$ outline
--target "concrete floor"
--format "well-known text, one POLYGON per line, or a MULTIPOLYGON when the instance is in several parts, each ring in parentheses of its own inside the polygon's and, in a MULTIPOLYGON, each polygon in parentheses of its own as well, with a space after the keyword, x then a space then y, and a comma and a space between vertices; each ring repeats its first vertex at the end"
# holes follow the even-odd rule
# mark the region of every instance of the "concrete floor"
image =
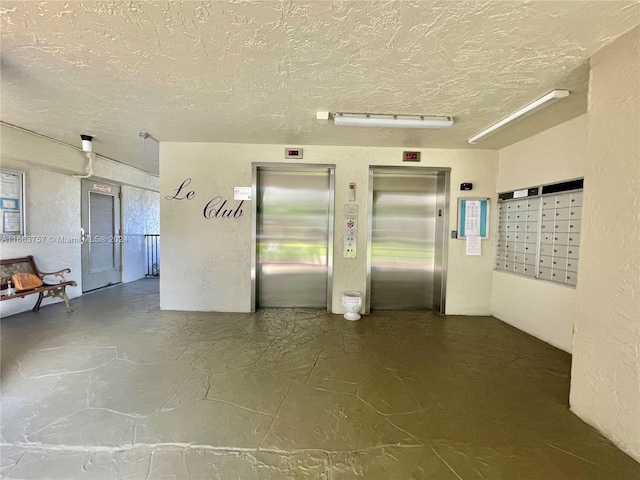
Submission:
POLYGON ((254 314, 162 312, 158 309, 157 280, 143 280, 72 300, 75 311, 69 315, 61 304, 2 319, 2 477, 26 479, 148 479, 170 478, 271 479, 304 478, 339 480, 355 478, 380 479, 640 479, 640 466, 568 411, 570 356, 490 317, 440 317, 428 312, 378 312, 352 324, 340 316, 304 309, 267 310, 254 314))

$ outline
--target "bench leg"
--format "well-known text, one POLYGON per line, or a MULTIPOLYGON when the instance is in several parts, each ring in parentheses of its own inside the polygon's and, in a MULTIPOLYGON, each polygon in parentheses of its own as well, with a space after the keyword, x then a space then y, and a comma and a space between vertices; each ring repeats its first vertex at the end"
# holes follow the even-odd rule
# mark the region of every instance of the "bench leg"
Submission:
POLYGON ((61 292, 61 295, 67 307, 67 311, 69 312, 73 312, 73 310, 70 306, 70 302, 68 297, 66 293, 66 289, 64 287, 61 292))
POLYGON ((43 299, 43 293, 45 292, 40 292, 39 295, 38 299, 35 305, 32 310, 33 311, 35 312, 39 310, 41 303, 43 299))

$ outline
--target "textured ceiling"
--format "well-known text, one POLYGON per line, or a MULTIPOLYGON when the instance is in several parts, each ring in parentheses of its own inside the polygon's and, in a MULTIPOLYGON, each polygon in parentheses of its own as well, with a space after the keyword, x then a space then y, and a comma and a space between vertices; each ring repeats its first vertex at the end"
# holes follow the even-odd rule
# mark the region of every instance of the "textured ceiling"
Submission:
POLYGON ((399 146, 413 148, 469 148, 467 138, 555 88, 571 89, 571 97, 478 144, 476 148, 499 148, 585 112, 589 57, 600 48, 640 23, 639 2, 597 1, 386 1, 120 2, 11 2, 1 1, 1 82, 2 120, 78 146, 80 132, 95 135, 94 149, 99 153, 157 174, 157 144, 148 140, 144 147, 137 133, 144 130, 160 141, 187 141, 340 145, 399 146), (448 115, 456 117, 456 124, 448 130, 415 130, 339 127, 314 121, 317 110, 382 113, 448 115))

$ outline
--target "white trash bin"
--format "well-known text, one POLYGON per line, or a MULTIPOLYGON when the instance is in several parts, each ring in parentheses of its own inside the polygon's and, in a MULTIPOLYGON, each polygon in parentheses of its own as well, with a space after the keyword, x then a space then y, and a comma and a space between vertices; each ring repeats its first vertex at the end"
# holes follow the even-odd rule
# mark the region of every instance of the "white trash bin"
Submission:
POLYGON ((362 294, 358 292, 354 291, 350 291, 342 293, 342 304, 345 309, 346 313, 344 314, 344 318, 351 321, 355 321, 361 318, 360 314, 358 313, 362 305, 362 294))

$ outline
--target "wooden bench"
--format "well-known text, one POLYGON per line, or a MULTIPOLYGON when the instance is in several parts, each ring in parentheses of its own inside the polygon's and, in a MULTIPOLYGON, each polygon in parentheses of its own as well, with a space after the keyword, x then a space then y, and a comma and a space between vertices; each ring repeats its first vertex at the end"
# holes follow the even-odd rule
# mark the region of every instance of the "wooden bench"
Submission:
POLYGON ((25 291, 18 291, 11 295, 1 295, 0 301, 10 300, 16 298, 23 298, 29 295, 36 294, 40 295, 32 311, 38 311, 43 299, 49 297, 58 297, 63 299, 67 307, 68 311, 73 311, 70 306, 69 299, 66 293, 66 286, 77 286, 76 281, 67 281, 64 275, 71 272, 69 268, 54 272, 43 272, 38 269, 32 255, 26 257, 0 260, 0 288, 3 290, 7 289, 7 285, 13 274, 20 272, 31 273, 41 278, 44 284, 40 287, 25 291), (61 278, 59 283, 47 283, 44 277, 52 276, 61 278))

